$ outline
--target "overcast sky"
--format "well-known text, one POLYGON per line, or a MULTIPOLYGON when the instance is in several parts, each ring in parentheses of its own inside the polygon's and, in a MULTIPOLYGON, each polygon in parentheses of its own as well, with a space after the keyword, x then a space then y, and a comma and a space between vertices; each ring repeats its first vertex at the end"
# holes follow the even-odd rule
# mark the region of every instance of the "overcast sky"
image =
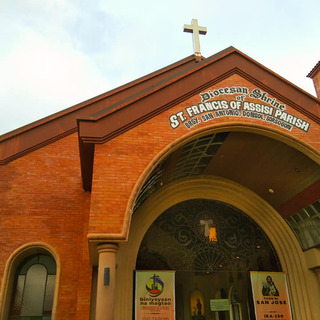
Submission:
POLYGON ((0 0, 0 135, 86 100, 165 66, 193 54, 192 35, 183 31, 183 24, 190 24, 192 19, 198 19, 199 25, 207 27, 207 35, 201 35, 201 52, 204 57, 208 57, 228 47, 233 46, 273 71, 297 85, 310 94, 315 95, 314 87, 311 79, 305 77, 320 59, 320 0, 314 0, 251 0, 165 0, 159 1, 125 0, 0 0))

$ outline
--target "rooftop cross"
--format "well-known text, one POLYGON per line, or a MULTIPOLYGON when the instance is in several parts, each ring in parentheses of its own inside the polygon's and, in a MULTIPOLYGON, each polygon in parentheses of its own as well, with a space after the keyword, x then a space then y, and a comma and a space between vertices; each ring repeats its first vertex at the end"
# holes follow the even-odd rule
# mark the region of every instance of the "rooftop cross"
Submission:
POLYGON ((198 26, 198 20, 196 19, 192 19, 192 24, 190 25, 184 25, 184 32, 186 32, 193 33, 193 37, 194 53, 197 56, 201 56, 200 49, 200 45, 199 34, 204 34, 204 36, 207 32, 207 28, 198 26))

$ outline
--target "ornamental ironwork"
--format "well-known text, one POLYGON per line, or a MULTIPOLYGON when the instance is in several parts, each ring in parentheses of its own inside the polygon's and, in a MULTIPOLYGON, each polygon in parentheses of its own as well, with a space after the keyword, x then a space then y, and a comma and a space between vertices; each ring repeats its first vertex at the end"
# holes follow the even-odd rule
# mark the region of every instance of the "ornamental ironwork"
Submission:
POLYGON ((203 199, 195 199, 182 202, 168 209, 156 219, 147 232, 141 244, 137 261, 137 269, 148 270, 165 270, 192 271, 198 273, 207 273, 223 271, 230 271, 245 272, 250 270, 265 271, 280 271, 281 269, 278 257, 271 243, 261 228, 248 216, 233 206, 222 202, 203 199))

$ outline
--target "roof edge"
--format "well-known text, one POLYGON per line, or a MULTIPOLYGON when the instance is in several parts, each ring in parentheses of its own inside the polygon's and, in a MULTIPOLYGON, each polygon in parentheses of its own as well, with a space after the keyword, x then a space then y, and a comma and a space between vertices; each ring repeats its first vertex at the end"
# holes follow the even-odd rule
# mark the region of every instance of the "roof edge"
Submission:
POLYGON ((31 130, 36 127, 47 123, 53 121, 66 115, 77 111, 89 105, 97 102, 105 98, 118 93, 134 86, 152 78, 156 77, 177 67, 192 61, 196 61, 196 57, 193 55, 191 55, 167 66, 159 69, 139 78, 105 92, 94 97, 81 102, 45 117, 18 128, 10 131, 1 135, 0 136, 0 142, 15 135, 24 133, 26 131, 31 130))
POLYGON ((147 81, 156 83, 158 78, 167 74, 174 73, 176 69, 182 68, 186 65, 197 63, 195 55, 191 55, 176 62, 137 79, 128 83, 80 103, 68 108, 33 122, 29 124, 11 131, 0 136, 0 165, 5 164, 39 148, 49 144, 77 131, 77 117, 84 117, 94 113, 87 109, 93 106, 102 100, 118 94, 123 94, 128 90, 134 91, 136 86, 138 87, 147 81), (46 129, 46 134, 42 134, 44 126, 46 129))
POLYGON ((320 68, 320 61, 318 61, 318 62, 309 73, 307 76, 308 77, 312 79, 313 79, 318 72, 319 72, 320 68))

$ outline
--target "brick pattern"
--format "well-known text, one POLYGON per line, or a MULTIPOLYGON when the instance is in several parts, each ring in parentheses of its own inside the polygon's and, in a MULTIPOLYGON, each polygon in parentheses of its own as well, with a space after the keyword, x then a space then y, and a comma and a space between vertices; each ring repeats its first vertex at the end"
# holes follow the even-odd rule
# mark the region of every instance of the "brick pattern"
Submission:
POLYGON ((0 239, 1 250, 0 255, 0 274, 3 274, 5 265, 10 255, 19 247, 30 242, 44 242, 54 247, 61 259, 61 282, 59 296, 58 319, 88 319, 90 302, 91 275, 92 271, 88 259, 86 238, 89 214, 90 194, 82 191, 80 171, 78 140, 77 135, 74 134, 61 140, 0 167, 1 210, 0 239))
MULTIPOLYGON (((80 171, 78 137, 74 134, 0 167, 1 210, 0 239, 1 250, 0 255, 0 274, 4 272, 5 265, 12 252, 26 243, 42 241, 54 247, 60 256, 62 263, 62 269, 58 311, 58 320, 89 320, 90 295, 92 270, 89 262, 86 233, 124 233, 130 219, 129 208, 137 194, 133 193, 160 159, 158 155, 165 155, 181 141, 204 129, 220 130, 231 125, 247 126, 251 125, 260 128, 266 127, 281 135, 293 137, 319 151, 320 147, 320 126, 287 105, 287 111, 310 122, 311 126, 308 133, 295 128, 290 132, 273 124, 248 118, 222 117, 207 122, 203 122, 189 130, 183 125, 175 129, 170 128, 169 119, 171 115, 200 102, 200 96, 197 95, 189 99, 130 130, 102 145, 96 145, 95 153, 92 193, 83 192, 80 171)), ((234 86, 247 87, 251 90, 256 87, 236 74, 209 89, 234 86)), ((225 95, 216 99, 235 100, 235 95, 225 95)))
MULTIPOLYGON (((96 145, 95 156, 92 197, 89 232, 94 233, 124 233, 125 223, 130 219, 129 214, 126 215, 128 203, 131 196, 136 196, 132 192, 143 174, 151 170, 159 155, 179 141, 186 138, 194 133, 208 128, 219 130, 222 126, 237 125, 246 126, 250 125, 262 128, 266 127, 281 135, 297 139, 315 149, 320 151, 320 129, 319 125, 298 112, 286 104, 286 112, 311 123, 308 133, 298 128, 293 128, 291 132, 274 124, 254 119, 242 117, 225 117, 217 118, 207 122, 203 122, 188 130, 183 124, 173 130, 169 123, 169 117, 186 108, 201 102, 201 96, 197 95, 189 99, 127 132, 102 145, 96 145)), ((257 87, 238 75, 234 75, 214 86, 203 91, 235 86, 246 87, 251 91, 257 87)), ((222 95, 214 100, 236 100, 236 95, 222 95)), ((252 99, 247 96, 246 101, 260 102, 256 99, 252 99)), ((260 103, 268 105, 261 101, 260 103)))
POLYGON ((318 98, 320 99, 320 71, 318 71, 318 73, 314 76, 313 81, 316 93, 318 98))

